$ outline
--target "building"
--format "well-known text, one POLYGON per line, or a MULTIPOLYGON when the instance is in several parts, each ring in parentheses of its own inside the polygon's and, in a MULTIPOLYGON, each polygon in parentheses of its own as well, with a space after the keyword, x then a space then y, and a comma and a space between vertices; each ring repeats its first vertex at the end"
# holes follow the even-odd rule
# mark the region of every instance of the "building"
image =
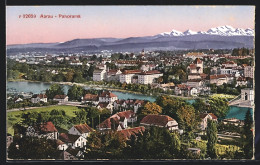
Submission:
POLYGON ((208 120, 212 120, 217 121, 217 117, 212 113, 202 113, 204 114, 200 114, 200 117, 201 121, 199 126, 201 130, 205 130, 207 127, 207 122, 208 120))
POLYGON ((109 110, 110 110, 111 114, 113 113, 113 109, 114 107, 112 103, 108 102, 100 102, 97 104, 97 108, 100 109, 104 109, 105 108, 109 110))
POLYGON ((107 91, 103 92, 103 93, 99 95, 99 102, 107 102, 112 103, 117 100, 118 100, 118 99, 117 95, 114 94, 108 91, 107 91))
POLYGON ((92 104, 97 105, 99 101, 99 99, 98 95, 90 94, 85 94, 85 95, 82 99, 82 103, 94 103, 92 104))
POLYGON ((78 124, 80 125, 75 125, 71 127, 68 131, 69 134, 75 135, 79 135, 85 138, 87 138, 89 136, 90 132, 93 132, 93 129, 89 126, 86 124, 78 124))
POLYGON ((56 96, 52 99, 55 101, 59 101, 61 103, 68 102, 68 96, 64 95, 54 95, 56 96))
POLYGON ((248 100, 249 101, 254 102, 254 90, 250 88, 244 88, 246 89, 241 89, 241 99, 244 101, 248 100))
POLYGON ((236 63, 233 61, 228 61, 222 64, 225 68, 230 68, 237 67, 237 63, 236 63))
POLYGON ((121 74, 120 75, 120 83, 128 83, 128 84, 133 82, 133 80, 132 80, 134 76, 141 73, 143 71, 139 70, 126 70, 121 74))
POLYGON ((93 73, 93 81, 102 81, 106 79, 106 70, 102 69, 95 69, 93 73))
POLYGON ((193 73, 191 74, 198 73, 203 73, 203 61, 198 58, 196 58, 192 64, 191 64, 187 67, 188 73, 193 73))
POLYGON ((203 86, 204 85, 204 81, 203 81, 200 79, 191 79, 193 80, 188 80, 186 84, 191 87, 198 88, 203 86))
POLYGON ((42 124, 31 126, 28 127, 26 131, 26 136, 30 136, 35 137, 51 139, 58 139, 59 135, 58 131, 51 121, 47 122, 42 124))
POLYGON ((59 138, 62 142, 66 143, 66 145, 72 148, 82 148, 86 145, 87 139, 80 135, 76 135, 65 133, 61 133, 59 137, 59 138))
POLYGON ((123 73, 119 70, 112 70, 108 69, 107 72, 106 80, 109 81, 120 81, 120 75, 123 73))
POLYGON ((141 84, 152 84, 156 78, 158 78, 164 75, 160 72, 156 70, 152 70, 150 71, 145 71, 138 74, 138 83, 141 84))
POLYGON ((170 117, 166 115, 148 115, 146 116, 141 120, 140 125, 141 126, 147 127, 148 128, 152 126, 160 127, 164 127, 170 130, 170 131, 177 130, 178 130, 178 124, 175 120, 170 117))
POLYGON ((247 77, 254 78, 254 70, 253 66, 246 66, 244 69, 244 76, 247 77))
POLYGON ((145 127, 141 126, 140 127, 136 127, 122 130, 118 131, 119 135, 123 136, 124 139, 129 140, 131 139, 131 136, 137 137, 139 134, 143 134, 144 130, 145 132, 145 127))
POLYGON ((128 127, 128 123, 132 123, 137 121, 137 117, 134 113, 133 111, 129 110, 127 111, 125 111, 117 113, 113 115, 109 118, 104 121, 97 126, 97 128, 99 131, 116 130, 120 131, 118 130, 126 129, 128 127))
POLYGON ((32 96, 31 101, 33 103, 38 103, 42 101, 43 102, 47 102, 47 96, 44 94, 37 94, 39 95, 36 94, 32 96))

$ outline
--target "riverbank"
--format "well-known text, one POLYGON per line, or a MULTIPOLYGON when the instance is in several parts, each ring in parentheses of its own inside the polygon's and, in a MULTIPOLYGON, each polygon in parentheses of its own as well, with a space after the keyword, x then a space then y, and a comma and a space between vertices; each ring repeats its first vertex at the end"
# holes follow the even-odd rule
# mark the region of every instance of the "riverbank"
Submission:
MULTIPOLYGON (((54 82, 52 81, 50 82, 34 81, 22 79, 15 79, 17 80, 12 80, 9 82, 31 82, 42 83, 53 84, 57 84, 71 86, 75 85, 85 87, 99 89, 104 89, 112 91, 115 91, 124 93, 128 93, 132 94, 141 95, 149 97, 153 97, 155 98, 162 95, 168 95, 168 94, 161 93, 157 95, 150 95, 144 94, 140 92, 128 90, 117 88, 112 88, 107 86, 101 85, 96 85, 88 83, 83 83, 67 82, 54 82)), ((185 100, 190 99, 194 99, 194 97, 188 97, 172 95, 169 95, 170 96, 185 99, 185 100)))

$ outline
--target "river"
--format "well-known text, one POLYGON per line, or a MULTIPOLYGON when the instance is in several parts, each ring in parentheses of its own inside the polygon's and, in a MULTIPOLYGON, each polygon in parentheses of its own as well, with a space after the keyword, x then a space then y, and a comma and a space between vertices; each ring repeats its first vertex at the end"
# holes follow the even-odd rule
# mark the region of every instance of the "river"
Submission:
MULTIPOLYGON (((10 88, 14 89, 19 92, 31 92, 35 94, 43 92, 50 87, 51 84, 49 83, 37 82, 7 82, 7 89, 11 89, 10 88)), ((237 118, 241 120, 244 120, 247 110, 250 109, 252 115, 253 111, 252 108, 246 108, 242 107, 230 106, 229 109, 229 111, 226 117, 227 118, 237 118)), ((111 91, 118 96, 118 99, 132 99, 147 100, 151 102, 154 102, 156 98, 155 97, 138 94, 127 93, 123 92, 115 91, 111 91)), ((72 87, 71 86, 67 85, 63 85, 65 94, 67 94, 68 90, 72 87)), ((195 101, 193 100, 188 100, 186 101, 192 104, 195 101)), ((83 87, 86 89, 90 89, 91 88, 87 86, 83 87)))

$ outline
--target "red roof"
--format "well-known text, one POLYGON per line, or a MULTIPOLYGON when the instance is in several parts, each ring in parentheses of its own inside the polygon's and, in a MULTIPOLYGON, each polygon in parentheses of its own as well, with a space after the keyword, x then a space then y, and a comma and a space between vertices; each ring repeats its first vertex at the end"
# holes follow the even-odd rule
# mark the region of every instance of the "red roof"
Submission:
POLYGON ((131 135, 135 136, 140 133, 143 133, 145 131, 145 127, 141 126, 139 127, 131 128, 129 129, 125 129, 117 132, 120 134, 126 139, 129 140, 131 136, 131 135))
POLYGON ((90 101, 98 101, 98 95, 88 94, 86 94, 83 99, 83 100, 90 101))
POLYGON ((146 116, 142 119, 140 123, 142 123, 152 125, 166 126, 166 125, 169 121, 173 121, 175 120, 170 117, 166 115, 148 115, 146 116))
POLYGON ((108 91, 106 91, 102 93, 99 97, 107 97, 111 98, 112 97, 116 97, 118 96, 108 91))
POLYGON ((126 111, 120 112, 112 116, 112 117, 117 115, 121 118, 125 118, 129 119, 133 114, 134 116, 134 112, 130 110, 126 111))
POLYGON ((64 99, 68 96, 65 95, 55 95, 54 99, 64 99))
POLYGON ((191 64, 189 65, 190 69, 196 69, 198 67, 194 64, 191 64))
POLYGON ((200 118, 204 119, 207 115, 209 115, 213 118, 211 119, 217 119, 217 117, 212 113, 202 113, 201 115, 200 113, 200 118))
POLYGON ((39 131, 46 133, 51 132, 58 132, 56 128, 50 120, 49 122, 47 122, 43 124, 42 123, 39 127, 39 131))
POLYGON ((223 74, 219 75, 210 75, 210 79, 217 79, 222 78, 226 78, 227 76, 223 74))
POLYGON ((41 100, 42 98, 46 98, 48 97, 44 94, 39 94, 38 96, 41 100))
POLYGON ((126 70, 121 74, 138 74, 142 72, 141 70, 126 70))
POLYGON ((75 127, 81 134, 86 133, 92 132, 93 130, 91 127, 86 124, 82 124, 78 125, 74 125, 74 129, 75 127))
POLYGON ((97 106, 100 106, 100 108, 106 108, 107 107, 109 103, 107 102, 99 102, 97 106))
POLYGON ((80 136, 81 135, 76 135, 65 133, 60 133, 59 138, 62 142, 69 143, 74 143, 80 136))
POLYGON ((150 71, 146 71, 139 73, 142 75, 148 75, 157 74, 161 74, 161 72, 157 70, 152 70, 150 71))

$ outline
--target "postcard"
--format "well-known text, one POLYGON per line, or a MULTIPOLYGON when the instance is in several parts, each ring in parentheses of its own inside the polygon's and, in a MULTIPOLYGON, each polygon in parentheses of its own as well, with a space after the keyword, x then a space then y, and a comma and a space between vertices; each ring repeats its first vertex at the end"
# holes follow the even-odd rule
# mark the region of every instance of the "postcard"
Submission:
POLYGON ((77 161, 124 160, 254 160, 254 137, 255 133, 254 104, 255 93, 254 85, 255 47, 255 6, 173 6, 136 6, 6 6, 6 49, 7 75, 6 100, 7 160, 42 160, 73 160, 77 161))

